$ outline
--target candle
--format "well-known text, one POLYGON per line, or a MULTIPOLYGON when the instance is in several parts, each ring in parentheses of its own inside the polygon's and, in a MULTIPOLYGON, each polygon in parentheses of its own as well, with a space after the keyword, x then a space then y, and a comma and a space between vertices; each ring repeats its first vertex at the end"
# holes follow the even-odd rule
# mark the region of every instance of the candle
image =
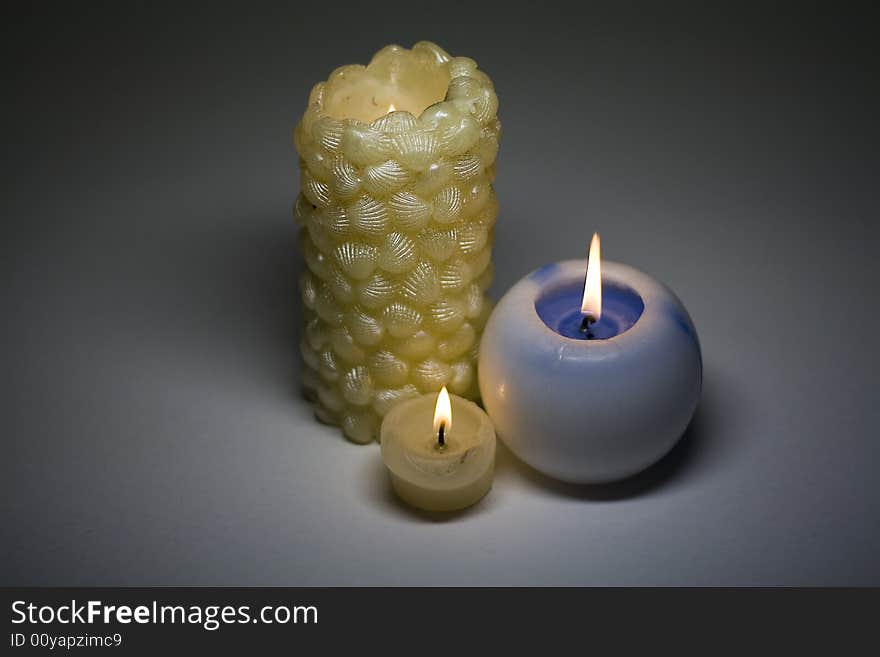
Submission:
POLYGON ((479 361, 479 382, 485 407, 497 429, 499 438, 522 460, 551 477, 574 483, 602 483, 635 474, 660 459, 682 435, 696 409, 702 385, 701 351, 695 328, 684 306, 670 289, 641 271, 623 264, 599 260, 599 238, 595 235, 587 268, 584 261, 568 261, 546 265, 522 279, 500 300, 485 329, 479 361))
POLYGON ((395 491, 399 497, 412 506, 429 511, 450 511, 465 508, 479 501, 491 488, 494 466, 496 436, 491 420, 475 403, 455 395, 449 395, 444 385, 438 396, 429 394, 399 403, 386 414, 381 426, 381 452, 395 491))
POLYGON ((316 85, 294 134, 301 168, 301 194, 295 207, 306 268, 299 281, 305 310, 305 331, 300 345, 304 366, 301 380, 320 420, 341 426, 346 437, 361 444, 377 437, 380 419, 397 402, 441 389, 443 385, 467 399, 479 397, 475 371, 479 338, 491 307, 484 292, 492 280, 491 249, 497 204, 492 186, 500 127, 496 116, 497 100, 491 81, 470 58, 452 57, 434 44, 423 42, 408 50, 392 45, 376 54, 368 66, 344 66, 316 85))

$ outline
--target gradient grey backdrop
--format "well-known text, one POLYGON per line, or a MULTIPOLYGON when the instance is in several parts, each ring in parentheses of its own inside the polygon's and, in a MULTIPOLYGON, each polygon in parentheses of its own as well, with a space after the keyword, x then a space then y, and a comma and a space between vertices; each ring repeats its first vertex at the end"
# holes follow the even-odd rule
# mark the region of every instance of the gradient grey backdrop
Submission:
POLYGON ((3 323, 1 584, 118 585, 601 584, 880 584, 880 442, 877 386, 877 255, 876 64, 864 17, 806 9, 762 11, 583 6, 576 13, 541 2, 529 11, 466 3, 436 19, 427 16, 438 3, 373 3, 346 14, 336 2, 260 7, 254 3, 192 11, 112 5, 51 11, 42 6, 4 20, 3 323), (493 494, 474 510, 444 522, 408 511, 391 497, 376 446, 357 447, 315 421, 297 393, 298 259, 291 210, 299 179, 290 135, 312 85, 340 63, 365 62, 380 46, 425 39, 477 60, 496 82, 504 131, 499 160, 495 298, 528 271, 548 261, 583 256, 592 231, 602 232, 604 256, 641 267, 672 285, 689 309, 702 339, 706 393, 691 430, 670 456, 645 474, 617 486, 581 489, 557 484, 527 470, 502 450, 493 494))

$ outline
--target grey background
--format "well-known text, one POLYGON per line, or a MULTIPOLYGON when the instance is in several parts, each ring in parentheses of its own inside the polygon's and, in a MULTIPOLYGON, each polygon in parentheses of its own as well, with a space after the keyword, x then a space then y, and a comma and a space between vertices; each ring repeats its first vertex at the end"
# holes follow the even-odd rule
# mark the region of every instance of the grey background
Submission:
POLYGON ((583 5, 575 12, 545 3, 528 11, 505 6, 370 4, 345 12, 337 2, 189 9, 106 5, 50 10, 41 5, 4 21, 3 336, 0 583, 69 585, 654 584, 727 585, 880 584, 880 450, 877 388, 876 63, 865 17, 798 6, 797 10, 583 5), (291 209, 299 184, 291 133, 311 86, 339 64, 364 61, 385 43, 409 44, 426 38, 477 60, 496 82, 504 128, 497 189, 502 207, 497 229, 495 298, 529 270, 547 262, 584 255, 591 232, 601 231, 604 256, 640 267, 672 285, 689 309, 703 342, 705 399, 683 441, 663 462, 633 480, 602 488, 565 487, 535 474, 501 450, 493 494, 472 511, 444 520, 406 510, 390 493, 376 445, 358 448, 315 420, 297 392, 297 256, 291 209))

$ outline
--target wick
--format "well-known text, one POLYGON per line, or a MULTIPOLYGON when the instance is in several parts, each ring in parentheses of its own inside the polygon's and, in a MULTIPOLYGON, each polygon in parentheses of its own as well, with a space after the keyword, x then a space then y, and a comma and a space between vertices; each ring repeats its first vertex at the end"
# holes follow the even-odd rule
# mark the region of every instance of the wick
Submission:
POLYGON ((445 446, 445 422, 440 424, 438 431, 438 443, 440 447, 445 446))
POLYGON ((580 327, 580 331, 586 334, 587 339, 593 339, 594 336, 591 330, 591 324, 595 323, 595 318, 590 314, 584 316, 580 327))

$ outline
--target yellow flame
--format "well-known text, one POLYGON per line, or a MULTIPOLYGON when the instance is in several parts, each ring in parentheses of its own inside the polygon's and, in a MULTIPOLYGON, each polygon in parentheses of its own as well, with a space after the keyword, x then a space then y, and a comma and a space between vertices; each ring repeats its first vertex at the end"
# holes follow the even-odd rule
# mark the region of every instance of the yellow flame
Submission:
POLYGON ((433 423, 433 428, 435 435, 439 430, 442 424, 444 426, 444 431, 447 435, 452 425, 452 414, 450 398, 445 385, 444 385, 439 394, 435 407, 433 423))
POLYGON ((598 233, 594 233, 589 250, 587 269, 581 310, 584 315, 592 317, 595 322, 601 318, 602 304, 601 267, 600 241, 598 233))
POLYGON ((396 110, 396 108, 394 104, 392 102, 389 106, 388 111, 388 113, 395 112, 396 110))

